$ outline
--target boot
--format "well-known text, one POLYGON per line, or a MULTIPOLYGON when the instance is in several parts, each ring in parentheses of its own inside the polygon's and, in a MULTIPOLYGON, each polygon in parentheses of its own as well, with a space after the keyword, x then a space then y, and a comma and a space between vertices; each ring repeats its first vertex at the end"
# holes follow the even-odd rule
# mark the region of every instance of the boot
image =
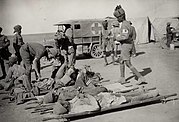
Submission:
POLYGON ((112 61, 113 65, 117 65, 117 62, 116 64, 114 54, 111 54, 112 61))
POLYGON ((120 77, 119 82, 119 83, 123 84, 127 83, 124 77, 120 77))
POLYGON ((136 85, 141 85, 143 83, 147 83, 145 78, 142 76, 140 78, 139 76, 137 83, 136 81, 136 85))

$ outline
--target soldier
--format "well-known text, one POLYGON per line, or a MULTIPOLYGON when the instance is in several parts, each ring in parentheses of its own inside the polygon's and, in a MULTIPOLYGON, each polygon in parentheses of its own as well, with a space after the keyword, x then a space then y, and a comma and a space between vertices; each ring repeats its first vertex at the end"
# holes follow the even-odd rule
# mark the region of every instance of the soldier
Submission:
POLYGON ((171 43, 172 43, 173 37, 173 32, 172 31, 173 27, 169 26, 171 25, 170 22, 168 22, 166 28, 166 33, 167 31, 166 37, 167 35, 167 42, 166 44, 169 48, 171 43))
POLYGON ((106 49, 108 44, 109 39, 107 38, 109 33, 108 28, 108 24, 107 20, 106 20, 102 22, 103 28, 101 34, 101 38, 100 36, 101 40, 100 38, 100 44, 102 48, 103 52, 103 57, 105 62, 104 66, 107 66, 108 65, 106 53, 106 49))
POLYGON ((68 50, 67 54, 68 58, 68 66, 70 67, 75 65, 76 59, 76 48, 77 48, 74 42, 73 37, 73 31, 71 25, 66 25, 65 34, 66 38, 67 39, 65 40, 70 42, 68 46, 68 50))
POLYGON ((126 82, 125 77, 125 64, 138 78, 138 80, 136 84, 139 85, 145 82, 146 81, 145 79, 137 70, 131 63, 130 56, 130 52, 132 49, 132 39, 133 41, 132 37, 133 35, 132 28, 128 21, 126 21, 125 12, 121 6, 120 5, 116 7, 114 12, 113 14, 117 19, 120 24, 121 24, 120 33, 116 33, 115 39, 121 43, 121 49, 120 66, 120 70, 121 76, 120 81, 121 83, 125 83, 126 82))
POLYGON ((27 43, 23 45, 22 46, 20 49, 20 55, 22 58, 22 60, 25 66, 25 71, 26 69, 25 73, 28 77, 28 84, 30 84, 30 86, 28 86, 28 90, 31 90, 32 86, 31 85, 31 76, 32 64, 34 64, 35 73, 36 77, 36 80, 40 80, 41 79, 40 66, 40 59, 44 56, 46 56, 47 60, 49 60, 48 55, 48 53, 45 47, 42 45, 38 43, 27 43))
POLYGON ((73 41, 72 33, 72 29, 71 29, 70 25, 66 25, 66 29, 63 33, 63 31, 57 31, 57 33, 55 35, 55 45, 58 52, 59 53, 63 56, 64 56, 65 62, 69 64, 68 65, 69 67, 75 64, 76 56, 76 47, 73 41))
POLYGON ((2 73, 4 75, 0 76, 0 79, 2 79, 6 77, 6 71, 8 68, 8 67, 5 62, 8 60, 11 55, 11 53, 10 53, 8 48, 10 44, 10 42, 7 37, 7 36, 1 34, 1 33, 3 29, 0 27, 0 62, 2 73))
POLYGON ((25 70, 23 66, 19 65, 18 64, 17 62, 18 60, 16 56, 14 57, 10 57, 9 60, 9 66, 10 66, 6 77, 1 83, 3 84, 4 88, 4 89, 8 91, 9 90, 13 87, 16 82, 21 79, 22 80, 25 87, 27 88, 26 81, 27 78, 24 76, 23 76, 25 72, 25 70))
POLYGON ((102 22, 103 28, 101 34, 100 45, 102 46, 103 52, 103 56, 105 61, 105 65, 103 66, 107 66, 108 64, 107 58, 106 54, 107 56, 106 50, 108 46, 110 47, 110 51, 112 60, 112 62, 115 66, 116 62, 115 64, 114 54, 114 50, 115 46, 114 39, 112 38, 110 38, 111 33, 112 35, 112 30, 109 31, 108 28, 108 24, 107 20, 106 20, 102 22))
POLYGON ((20 49, 21 47, 24 43, 23 39, 21 35, 22 26, 21 25, 17 25, 15 26, 14 27, 14 31, 15 35, 13 37, 13 44, 14 52, 18 59, 18 63, 19 65, 22 60, 21 56, 20 55, 20 49))

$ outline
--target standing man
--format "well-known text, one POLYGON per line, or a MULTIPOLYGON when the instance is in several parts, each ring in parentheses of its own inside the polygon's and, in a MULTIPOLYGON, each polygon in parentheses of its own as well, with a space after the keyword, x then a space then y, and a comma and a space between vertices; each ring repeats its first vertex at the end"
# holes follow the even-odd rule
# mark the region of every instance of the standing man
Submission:
POLYGON ((103 29, 102 30, 100 40, 100 44, 102 48, 103 52, 103 57, 105 62, 104 66, 107 66, 108 64, 106 53, 106 49, 108 44, 109 39, 108 38, 109 31, 108 30, 108 24, 107 20, 106 20, 102 22, 103 29))
POLYGON ((132 26, 132 22, 130 20, 129 22, 132 28, 132 34, 133 32, 132 40, 133 38, 132 43, 132 49, 131 53, 133 57, 136 57, 136 50, 135 46, 136 34, 137 36, 136 31, 134 26, 132 26))
POLYGON ((131 49, 132 51, 132 39, 133 41, 132 37, 133 35, 132 28, 128 21, 126 21, 126 17, 125 12, 121 6, 122 5, 120 5, 116 7, 114 12, 113 14, 117 19, 120 24, 121 24, 120 33, 116 33, 115 39, 121 43, 121 55, 120 60, 121 58, 120 63, 120 72, 121 74, 120 83, 124 83, 126 82, 125 77, 125 64, 138 78, 138 80, 136 84, 139 85, 146 81, 145 79, 137 70, 131 63, 130 54, 131 49))
POLYGON ((109 31, 108 28, 108 24, 107 20, 106 20, 102 22, 103 28, 101 34, 100 44, 102 47, 103 51, 103 55, 105 63, 104 67, 105 66, 107 66, 108 65, 107 58, 106 48, 109 46, 110 47, 110 51, 112 60, 112 62, 115 66, 114 51, 115 46, 114 39, 109 37, 111 36, 109 35, 112 35, 112 31, 113 29, 109 31))
POLYGON ((173 35, 172 31, 173 27, 169 26, 171 25, 170 22, 168 22, 166 28, 166 33, 167 31, 166 37, 167 35, 167 41, 166 45, 169 47, 170 47, 170 43, 171 45, 173 39, 173 35))
POLYGON ((22 60, 25 66, 25 71, 26 69, 25 73, 28 77, 28 81, 29 87, 28 85, 28 90, 31 90, 32 86, 31 85, 31 76, 32 64, 34 64, 35 73, 36 77, 36 80, 40 80, 41 79, 40 68, 40 59, 44 56, 46 56, 48 61, 48 58, 49 60, 48 55, 46 48, 42 45, 38 43, 27 43, 23 45, 22 46, 20 49, 20 55, 22 58, 22 60))
POLYGON ((68 58, 67 57, 68 62, 67 60, 68 63, 69 68, 70 66, 74 66, 76 62, 76 48, 77 48, 74 42, 73 37, 73 30, 71 25, 69 24, 64 27, 66 27, 65 31, 66 41, 69 41, 70 42, 68 46, 68 50, 67 54, 68 58))
POLYGON ((3 29, 2 28, 1 26, 0 29, 0 62, 2 73, 2 77, 0 74, 0 79, 4 79, 6 76, 6 69, 8 69, 8 67, 5 62, 8 60, 9 60, 9 58, 11 55, 11 53, 10 53, 8 48, 10 44, 10 42, 7 37, 8 36, 6 36, 2 34, 1 33, 3 29))
POLYGON ((14 27, 14 31, 15 35, 13 37, 13 46, 15 53, 16 57, 17 55, 18 61, 18 63, 19 65, 22 60, 21 56, 20 55, 20 49, 21 47, 24 43, 23 39, 21 35, 22 26, 21 25, 17 25, 15 26, 14 27))

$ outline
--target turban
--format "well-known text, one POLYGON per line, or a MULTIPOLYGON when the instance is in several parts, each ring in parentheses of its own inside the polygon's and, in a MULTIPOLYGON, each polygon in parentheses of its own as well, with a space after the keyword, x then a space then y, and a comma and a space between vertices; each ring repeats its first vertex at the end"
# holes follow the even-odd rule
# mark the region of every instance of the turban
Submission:
POLYGON ((120 6, 122 5, 118 5, 115 9, 115 12, 114 10, 113 15, 117 18, 124 14, 125 16, 125 12, 124 9, 120 6))

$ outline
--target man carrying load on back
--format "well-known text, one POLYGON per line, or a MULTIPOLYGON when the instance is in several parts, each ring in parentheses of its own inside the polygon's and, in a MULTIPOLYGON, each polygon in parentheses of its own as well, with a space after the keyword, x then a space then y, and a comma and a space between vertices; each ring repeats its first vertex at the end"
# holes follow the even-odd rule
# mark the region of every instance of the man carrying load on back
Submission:
POLYGON ((136 84, 139 85, 146 82, 145 78, 143 77, 131 63, 130 57, 131 55, 130 56, 130 52, 132 49, 132 38, 133 34, 132 32, 132 28, 128 21, 126 21, 125 12, 121 6, 122 5, 120 5, 116 7, 114 12, 113 14, 117 19, 120 25, 120 33, 116 33, 114 37, 116 41, 117 41, 121 43, 121 49, 120 66, 120 72, 121 74, 120 83, 124 83, 126 82, 125 77, 125 64, 138 78, 138 80, 136 84))

